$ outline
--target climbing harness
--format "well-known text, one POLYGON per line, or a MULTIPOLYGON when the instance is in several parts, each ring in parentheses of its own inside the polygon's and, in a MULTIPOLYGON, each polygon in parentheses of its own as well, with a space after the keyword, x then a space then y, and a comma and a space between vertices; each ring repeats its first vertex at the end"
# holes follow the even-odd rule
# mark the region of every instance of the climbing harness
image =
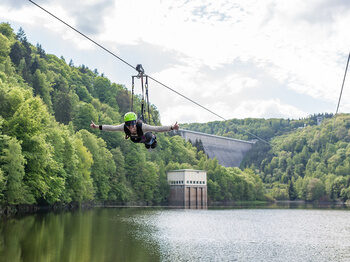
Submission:
POLYGON ((146 123, 145 118, 146 111, 145 106, 145 98, 146 96, 147 111, 148 119, 148 123, 150 123, 150 114, 149 105, 148 86, 148 77, 145 73, 144 75, 144 70, 141 64, 136 65, 136 70, 138 71, 138 75, 136 75, 132 76, 132 85, 131 104, 131 110, 129 111, 133 112, 134 97, 135 79, 136 78, 140 79, 141 85, 142 94, 141 105, 141 110, 139 119, 146 123))
POLYGON ((146 113, 146 108, 145 103, 147 106, 148 123, 150 123, 149 95, 148 94, 148 76, 144 72, 144 70, 141 64, 138 64, 135 68, 139 74, 132 76, 132 83, 131 106, 131 112, 133 112, 134 102, 135 78, 140 79, 141 85, 142 94, 141 101, 141 110, 140 115, 138 120, 142 120, 137 122, 137 131, 138 137, 132 137, 130 132, 124 125, 124 130, 126 134, 126 138, 130 138, 134 143, 144 143, 147 149, 151 148, 155 148, 157 144, 156 136, 150 132, 143 134, 142 129, 142 123, 146 123, 145 117, 146 113), (144 100, 146 96, 146 101, 144 100))

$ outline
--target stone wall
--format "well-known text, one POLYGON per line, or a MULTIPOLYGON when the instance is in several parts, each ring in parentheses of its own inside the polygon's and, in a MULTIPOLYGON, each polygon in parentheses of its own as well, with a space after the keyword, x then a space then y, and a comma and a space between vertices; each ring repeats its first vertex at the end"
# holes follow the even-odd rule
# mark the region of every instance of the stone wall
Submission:
POLYGON ((254 142, 235 139, 219 136, 186 130, 180 130, 176 133, 180 135, 187 141, 191 140, 193 143, 197 140, 201 140, 206 154, 212 159, 215 157, 218 159, 218 163, 226 167, 239 167, 239 166, 245 155, 253 146, 254 142))

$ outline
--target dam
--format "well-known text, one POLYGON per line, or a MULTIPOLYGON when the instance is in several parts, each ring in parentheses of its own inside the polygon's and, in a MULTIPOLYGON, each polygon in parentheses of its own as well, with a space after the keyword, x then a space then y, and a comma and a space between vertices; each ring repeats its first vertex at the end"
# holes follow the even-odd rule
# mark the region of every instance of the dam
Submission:
POLYGON ((189 130, 180 129, 175 133, 181 136, 187 141, 191 141, 193 144, 196 141, 201 141, 205 152, 211 160, 216 157, 220 165, 227 167, 239 167, 246 153, 252 148, 256 141, 248 141, 230 138, 221 136, 213 135, 208 134, 189 130))

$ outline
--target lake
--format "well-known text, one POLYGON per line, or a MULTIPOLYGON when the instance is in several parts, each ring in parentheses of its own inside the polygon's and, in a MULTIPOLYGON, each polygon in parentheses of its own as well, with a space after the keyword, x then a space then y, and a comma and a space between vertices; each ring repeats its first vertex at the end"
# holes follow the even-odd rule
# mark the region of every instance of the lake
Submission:
POLYGON ((80 262, 94 261, 99 262, 122 261, 318 261, 350 261, 350 210, 346 209, 261 208, 210 208, 206 210, 172 209, 164 208, 122 208, 96 208, 89 210, 55 213, 41 213, 0 221, 0 261, 13 262, 22 261, 45 262, 49 261, 80 262))

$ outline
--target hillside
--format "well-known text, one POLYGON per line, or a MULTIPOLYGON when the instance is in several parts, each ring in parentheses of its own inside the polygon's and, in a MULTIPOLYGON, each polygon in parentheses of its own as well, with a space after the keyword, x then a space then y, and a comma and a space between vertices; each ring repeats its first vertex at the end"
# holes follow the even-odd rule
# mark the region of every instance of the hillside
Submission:
POLYGON ((316 200, 320 199, 327 200, 341 200, 345 201, 350 198, 350 114, 337 115, 335 120, 328 114, 319 114, 305 119, 297 120, 273 119, 253 119, 233 120, 200 124, 188 124, 183 126, 187 129, 242 139, 254 139, 243 131, 245 130, 268 141, 271 145, 258 141, 256 145, 246 156, 242 163, 241 168, 251 167, 261 177, 272 197, 283 200, 290 199, 316 200), (324 119, 319 126, 316 120, 319 115, 324 119))

